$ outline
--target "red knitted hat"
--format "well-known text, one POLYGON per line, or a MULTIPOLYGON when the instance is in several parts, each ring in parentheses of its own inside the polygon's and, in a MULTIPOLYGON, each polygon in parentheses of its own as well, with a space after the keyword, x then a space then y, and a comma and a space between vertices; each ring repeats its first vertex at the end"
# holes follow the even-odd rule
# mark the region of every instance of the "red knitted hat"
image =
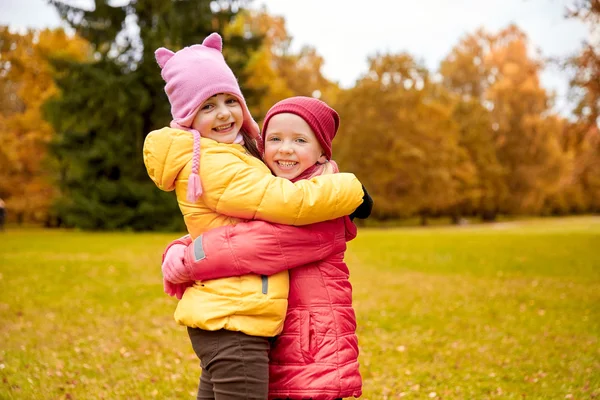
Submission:
POLYGON ((275 115, 283 113, 291 113, 297 115, 306 121, 314 133, 322 148, 327 159, 331 159, 332 152, 331 148, 332 142, 337 132, 339 125, 339 117, 338 113, 324 102, 315 98, 298 96, 285 99, 275 104, 266 114, 261 135, 263 139, 261 145, 264 153, 264 142, 268 124, 271 118, 275 115))

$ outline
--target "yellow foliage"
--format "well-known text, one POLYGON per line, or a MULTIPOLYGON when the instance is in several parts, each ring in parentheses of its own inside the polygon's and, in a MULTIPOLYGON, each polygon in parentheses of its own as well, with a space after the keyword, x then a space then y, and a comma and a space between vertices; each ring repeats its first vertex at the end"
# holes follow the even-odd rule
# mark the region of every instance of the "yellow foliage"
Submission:
POLYGON ((517 63, 509 61, 510 62, 508 62, 502 66, 502 73, 510 77, 515 76, 519 73, 520 69, 519 65, 517 63))
POLYGON ((251 108, 253 115, 260 120, 274 103, 287 97, 300 95, 309 96, 320 92, 320 98, 326 101, 330 101, 336 97, 338 92, 337 86, 322 76, 321 71, 324 59, 312 48, 306 47, 296 54, 290 51, 291 38, 286 31, 284 18, 270 15, 264 9, 256 11, 247 10, 237 15, 235 20, 225 29, 225 36, 234 34, 239 35, 244 35, 248 34, 262 37, 263 41, 261 47, 251 55, 245 71, 249 78, 246 83, 248 88, 262 92, 259 104, 251 108))
POLYGON ((43 118, 41 108, 46 101, 58 92, 53 80, 53 69, 49 61, 50 57, 82 60, 90 54, 88 44, 80 38, 69 36, 61 29, 53 30, 29 31, 24 34, 13 33, 6 27, 0 27, 0 85, 7 90, 11 101, 0 112, 0 196, 5 198, 9 218, 21 220, 44 221, 47 217, 49 208, 56 193, 51 184, 51 179, 45 167, 47 147, 54 133, 52 128, 43 118))

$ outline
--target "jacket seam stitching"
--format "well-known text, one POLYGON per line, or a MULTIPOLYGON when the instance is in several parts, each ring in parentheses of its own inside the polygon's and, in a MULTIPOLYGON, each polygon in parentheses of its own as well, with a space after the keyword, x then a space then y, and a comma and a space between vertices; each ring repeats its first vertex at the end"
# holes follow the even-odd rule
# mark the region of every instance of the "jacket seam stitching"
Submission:
POLYGON ((336 189, 336 210, 339 210, 340 208, 340 200, 341 202, 340 197, 341 197, 340 194, 339 187, 337 191, 336 189))
POLYGON ((231 254, 234 261, 235 267, 237 272, 241 274, 241 267, 239 261, 239 260, 236 256, 235 252, 232 247, 231 232, 229 228, 226 231, 227 238, 228 248, 231 254))
POLYGON ((297 225, 297 223, 300 217, 301 214, 302 216, 304 212, 303 212, 306 194, 304 190, 303 193, 303 195, 301 205, 300 203, 299 211, 295 217, 294 221, 292 225, 297 225))
POLYGON ((267 185, 264 185, 264 190, 262 194, 261 195, 258 205, 254 211, 254 213, 252 219, 256 219, 257 213, 258 215, 258 210, 260 209, 262 205, 265 200, 266 194, 273 183, 275 181, 271 180, 270 181, 267 185))
POLYGON ((272 230, 277 241, 278 246, 280 251, 284 256, 283 258, 285 263, 285 267, 286 271, 289 271, 290 267, 289 261, 283 250, 279 236, 280 235, 277 235, 275 231, 275 227, 271 224, 269 224, 270 229, 272 230))
MULTIPOLYGON (((340 328, 338 325, 338 321, 333 311, 333 307, 330 306, 329 308, 332 312, 333 317, 334 316, 333 320, 335 328, 336 346, 336 354, 335 352, 336 364, 339 365, 340 363, 339 355, 340 351, 339 344, 340 338, 338 334, 340 328)), ((319 267, 319 276, 326 290, 329 304, 333 303, 332 302, 329 289, 324 279, 322 270, 319 267)), ((341 378, 339 369, 336 369, 336 374, 338 378, 337 380, 339 383, 339 391, 342 387, 341 382, 341 378)))
MULTIPOLYGON (((218 199, 215 205, 215 209, 212 211, 231 217, 231 215, 227 214, 227 213, 220 210, 219 209, 222 199, 225 195, 233 181, 237 179, 238 173, 239 175, 241 171, 242 170, 238 169, 228 182, 223 186, 223 190, 218 199)), ((256 215, 256 210, 255 213, 256 215)))
MULTIPOLYGON (((165 152, 164 164, 166 167, 168 157, 169 157, 170 150, 172 146, 173 142, 173 134, 169 135, 170 139, 168 147, 166 151, 165 152)), ((161 187, 162 185, 163 177, 165 172, 165 168, 164 167, 160 170, 162 170, 161 175, 159 180, 157 177, 157 181, 161 183, 161 187)))

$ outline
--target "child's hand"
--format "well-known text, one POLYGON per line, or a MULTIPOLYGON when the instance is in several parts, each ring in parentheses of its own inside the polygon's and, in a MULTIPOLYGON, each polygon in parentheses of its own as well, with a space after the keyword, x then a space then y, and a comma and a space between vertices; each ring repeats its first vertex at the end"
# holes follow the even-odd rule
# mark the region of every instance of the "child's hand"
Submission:
POLYGON ((373 206, 373 201, 363 184, 362 188, 364 193, 362 203, 349 217, 352 222, 354 218, 365 219, 370 216, 373 206))
POLYGON ((162 271, 164 280, 174 284, 180 284, 192 281, 191 275, 189 270, 185 265, 184 261, 186 246, 182 244, 177 243, 170 246, 164 256, 162 267, 162 271))
POLYGON ((177 299, 181 299, 186 289, 194 284, 193 280, 189 278, 189 273, 184 263, 184 259, 186 247, 192 242, 189 234, 172 242, 166 249, 162 257, 163 263, 162 262, 163 284, 164 292, 171 296, 177 297, 177 299))
POLYGON ((182 297, 185 291, 188 287, 192 286, 194 282, 192 281, 179 284, 176 284, 163 279, 164 292, 170 296, 175 296, 179 301, 182 297))

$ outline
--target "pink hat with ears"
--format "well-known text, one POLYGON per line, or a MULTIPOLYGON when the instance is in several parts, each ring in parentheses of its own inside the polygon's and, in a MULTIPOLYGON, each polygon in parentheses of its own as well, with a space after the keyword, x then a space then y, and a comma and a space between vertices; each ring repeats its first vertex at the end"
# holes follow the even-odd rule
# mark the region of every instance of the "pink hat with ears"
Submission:
POLYGON ((161 47, 155 51, 155 57, 162 70, 161 75, 166 82, 165 91, 170 101, 172 117, 171 127, 191 131, 194 136, 194 147, 192 169, 188 183, 188 201, 195 202, 202 192, 199 174, 200 142, 200 135, 198 131, 191 128, 192 123, 199 108, 208 98, 220 93, 228 93, 234 95, 239 101, 243 111, 243 121, 242 128, 251 138, 259 138, 259 127, 250 114, 236 78, 232 71, 226 63, 222 54, 222 37, 217 33, 213 33, 204 40, 202 44, 186 47, 176 52, 161 47))

